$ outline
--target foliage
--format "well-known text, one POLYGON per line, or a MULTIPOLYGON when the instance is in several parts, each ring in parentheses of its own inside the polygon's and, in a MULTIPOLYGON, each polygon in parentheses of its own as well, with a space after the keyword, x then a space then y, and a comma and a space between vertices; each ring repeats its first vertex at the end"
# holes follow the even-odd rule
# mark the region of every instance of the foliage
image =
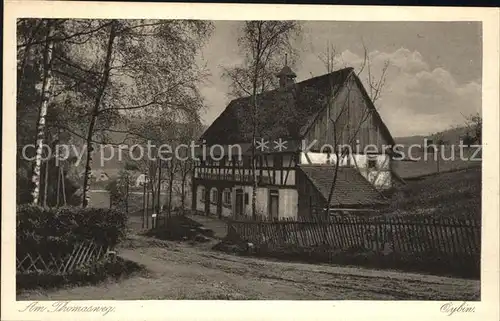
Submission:
POLYGON ((468 146, 474 144, 474 143, 481 144, 482 142, 482 117, 480 113, 476 113, 466 117, 466 126, 468 130, 467 134, 463 138, 463 143, 468 146))
MULTIPOLYGON (((260 111, 258 99, 258 95, 263 93, 269 90, 276 85, 276 74, 283 65, 280 61, 286 62, 287 53, 296 53, 293 49, 292 42, 301 32, 301 24, 296 21, 247 21, 243 25, 238 42, 239 48, 244 58, 244 63, 231 69, 226 69, 223 76, 230 81, 231 93, 234 97, 250 96, 252 99, 251 115, 250 119, 251 129, 252 155, 251 160, 255 158, 255 148, 254 143, 257 137, 258 124, 260 111)), ((257 187, 256 166, 256 162, 252 161, 252 174, 254 183, 252 195, 252 215, 256 216, 256 193, 257 187)))
MULTIPOLYGON (((59 175, 60 175, 59 167, 56 166, 56 162, 53 157, 51 160, 43 162, 42 171, 42 181, 40 194, 43 201, 46 199, 47 206, 56 206, 63 205, 63 192, 66 196, 66 205, 71 206, 77 206, 81 204, 81 199, 79 196, 80 186, 78 177, 71 172, 69 164, 59 164, 65 168, 63 171, 64 182, 61 182, 59 175), (47 195, 45 195, 44 188, 44 183, 47 178, 47 195), (44 171, 46 166, 48 166, 48 172, 44 171), (44 177, 46 173, 48 173, 48 177, 44 177)), ((30 162, 18 158, 18 169, 16 177, 17 184, 16 193, 17 195, 16 200, 17 204, 26 204, 32 202, 32 196, 31 191, 33 187, 30 174, 31 173, 30 162)))
POLYGON ((110 193, 111 202, 111 206, 121 210, 125 209, 128 205, 129 190, 132 180, 130 173, 126 170, 121 170, 119 174, 118 178, 112 180, 107 184, 106 188, 110 193))
POLYGON ((406 215, 429 216, 437 218, 442 217, 471 218, 480 219, 481 215, 481 167, 476 167, 453 172, 445 173, 415 181, 408 181, 406 185, 397 190, 392 197, 390 208, 383 211, 392 215, 406 215))
POLYGON ((201 233, 198 229, 201 225, 201 224, 183 215, 174 215, 166 219, 167 222, 159 221, 157 227, 148 231, 145 235, 149 236, 164 240, 182 240, 193 239, 197 235, 201 233))
POLYGON ((144 267, 134 262, 123 259, 119 257, 107 257, 93 265, 84 266, 74 270, 69 274, 57 274, 46 272, 35 272, 22 274, 18 274, 16 278, 16 291, 30 289, 41 288, 46 289, 60 287, 66 285, 78 285, 95 284, 110 278, 116 279, 121 278, 140 271, 144 269, 144 267))
POLYGON ((113 247, 125 236, 127 217, 124 213, 112 209, 92 208, 83 209, 76 207, 47 208, 31 205, 21 205, 17 207, 16 223, 16 236, 17 252, 20 257, 27 253, 38 253, 42 255, 56 254, 61 253, 66 254, 71 251, 77 242, 84 240, 89 240, 101 245, 106 246, 113 247))
MULTIPOLYGON (((21 19, 17 21, 18 33, 18 121, 17 140, 19 148, 35 142, 39 103, 41 98, 40 85, 43 77, 41 68, 43 51, 48 40, 44 37, 48 23, 55 29, 51 39, 54 43, 53 56, 50 66, 53 78, 46 123, 45 143, 56 139, 61 143, 90 146, 97 143, 119 145, 131 137, 141 137, 141 132, 128 129, 121 130, 114 128, 118 123, 122 124, 141 115, 145 118, 153 115, 185 121, 196 120, 203 103, 197 84, 204 79, 205 71, 196 64, 195 57, 213 30, 213 25, 209 22, 190 20, 157 20, 59 19, 21 19), (115 141, 111 134, 119 132, 125 134, 123 141, 115 141)), ((91 165, 91 152, 83 159, 86 165, 91 165)), ((29 177, 31 169, 31 163, 27 162, 25 169, 29 177)), ((32 189, 28 183, 19 188, 32 189)), ((85 166, 86 175, 92 166, 85 166)), ((83 197, 88 189, 84 187, 83 197)), ((24 190, 18 194, 26 194, 24 190)))
POLYGON ((295 64, 297 57, 297 51, 293 46, 294 41, 300 37, 302 29, 300 23, 296 21, 247 21, 242 26, 238 40, 238 44, 241 54, 244 58, 243 64, 224 71, 223 76, 230 81, 231 90, 230 96, 234 97, 251 96, 253 92, 260 93, 277 87, 277 80, 276 75, 284 65, 286 59, 290 67, 295 64))

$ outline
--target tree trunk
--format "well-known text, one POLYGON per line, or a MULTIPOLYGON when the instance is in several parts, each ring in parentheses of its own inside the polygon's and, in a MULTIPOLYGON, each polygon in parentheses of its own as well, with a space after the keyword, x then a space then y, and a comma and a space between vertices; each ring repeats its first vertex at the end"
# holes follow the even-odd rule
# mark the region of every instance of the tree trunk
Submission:
POLYGON ((148 208, 150 204, 151 206, 151 212, 154 213, 155 213, 156 195, 156 191, 154 182, 151 182, 150 186, 151 194, 151 201, 152 202, 148 203, 148 208))
POLYGON ((50 160, 47 160, 45 163, 44 183, 44 195, 43 206, 46 207, 47 207, 47 203, 48 195, 47 197, 48 191, 48 186, 49 168, 49 164, 50 160))
MULTIPOLYGON (((30 54, 32 43, 36 34, 39 30, 43 24, 42 20, 36 27, 31 34, 27 42, 27 44, 24 50, 23 57, 18 71, 17 84, 17 97, 19 97, 24 81, 24 76, 27 60, 28 62, 28 57, 30 54)), ((47 37, 46 40, 48 40, 47 37)))
POLYGON ((145 225, 146 209, 147 206, 146 201, 146 182, 144 182, 143 187, 143 204, 142 221, 142 227, 144 230, 145 225))
POLYGON ((61 178, 61 185, 62 189, 63 203, 65 207, 67 204, 66 196, 65 179, 64 168, 62 165, 60 168, 59 166, 61 178))
POLYGON ((102 82, 97 95, 93 109, 91 119, 87 136, 86 140, 86 144, 87 148, 86 155, 85 173, 84 176, 82 202, 82 207, 87 207, 89 200, 89 182, 91 173, 92 161, 92 154, 93 150, 92 143, 93 133, 100 105, 106 88, 108 83, 109 78, 111 61, 113 49, 113 43, 116 36, 116 31, 115 33, 116 24, 114 20, 111 24, 110 34, 107 49, 102 82))
POLYGON ((157 200, 156 211, 159 216, 160 211, 161 193, 161 176, 162 162, 160 157, 158 160, 158 183, 157 196, 157 200))
MULTIPOLYGON (((256 202, 257 196, 256 192, 257 188, 256 163, 255 165, 256 144, 257 110, 257 95, 256 91, 257 81, 257 75, 255 75, 254 83, 253 96, 253 116, 252 141, 251 160, 252 176, 253 180, 252 197, 252 218, 256 220, 256 202)), ((257 67, 255 71, 257 74, 257 67)))
POLYGON ((33 204, 37 206, 39 202, 40 186, 40 180, 41 162, 46 125, 46 119, 47 111, 50 95, 50 90, 52 78, 51 69, 52 56, 54 43, 50 38, 52 37, 53 27, 52 21, 47 20, 48 30, 46 36, 47 43, 44 52, 44 73, 42 89, 42 97, 38 120, 38 129, 36 147, 37 145, 35 162, 32 179, 35 186, 32 194, 33 196, 33 204))
POLYGON ((126 187, 125 204, 126 212, 128 215, 129 211, 129 183, 130 185, 129 179, 129 175, 127 171, 126 182, 126 187))
POLYGON ((257 196, 256 192, 258 183, 257 184, 256 165, 255 161, 256 147, 257 115, 258 113, 257 98, 257 84, 259 75, 260 53, 260 39, 261 30, 259 27, 259 40, 257 46, 257 58, 255 62, 254 76, 253 83, 253 111, 252 134, 252 140, 251 161, 253 182, 252 195, 252 215, 253 219, 256 219, 256 202, 257 196))
POLYGON ((184 172, 182 176, 181 187, 181 204, 182 210, 184 213, 185 205, 185 196, 186 190, 185 192, 185 187, 187 176, 184 172))
POLYGON ((169 192, 168 205, 168 210, 167 208, 168 213, 168 217, 172 216, 171 215, 171 206, 172 200, 173 182, 173 174, 170 178, 169 185, 169 189, 168 194, 169 192))
MULTIPOLYGON (((149 227, 149 191, 146 186, 145 191, 146 189, 146 195, 145 210, 146 228, 147 230, 149 227)), ((150 184, 147 180, 145 185, 150 185, 150 184)))
POLYGON ((56 207, 59 207, 60 205, 60 189, 61 184, 60 180, 61 178, 59 168, 57 170, 57 183, 56 200, 56 207))

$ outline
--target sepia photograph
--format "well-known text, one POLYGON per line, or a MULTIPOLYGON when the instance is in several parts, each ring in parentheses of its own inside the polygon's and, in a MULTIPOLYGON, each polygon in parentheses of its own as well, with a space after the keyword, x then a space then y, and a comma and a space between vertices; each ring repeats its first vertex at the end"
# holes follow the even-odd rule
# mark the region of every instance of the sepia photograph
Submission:
POLYGON ((440 301, 435 310, 444 316, 457 314, 473 316, 482 298, 485 208, 483 151, 484 79, 484 30, 483 21, 362 21, 298 19, 231 20, 215 19, 92 18, 26 17, 15 18, 15 124, 15 171, 15 182, 9 182, 15 209, 15 234, 10 241, 15 247, 15 300, 23 302, 17 312, 61 312, 104 316, 116 312, 112 305, 84 304, 79 300, 229 300, 440 301))

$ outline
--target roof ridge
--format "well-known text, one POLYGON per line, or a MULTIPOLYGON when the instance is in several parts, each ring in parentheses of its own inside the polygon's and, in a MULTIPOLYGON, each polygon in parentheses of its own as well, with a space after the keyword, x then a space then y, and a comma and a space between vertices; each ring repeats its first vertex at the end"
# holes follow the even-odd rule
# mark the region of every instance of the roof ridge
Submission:
MULTIPOLYGON (((340 69, 327 73, 317 76, 305 79, 299 82, 297 82, 293 85, 299 85, 312 80, 317 80, 317 79, 331 75, 340 73, 346 71, 352 71, 355 69, 352 67, 347 67, 340 69)), ((256 95, 258 96, 281 91, 280 88, 276 88, 262 92, 256 95)), ((228 105, 234 101, 237 101, 247 99, 252 97, 252 95, 247 95, 240 97, 234 98, 230 101, 228 105)))
POLYGON ((335 74, 339 73, 346 71, 352 71, 355 69, 352 67, 345 67, 341 69, 340 69, 327 73, 317 76, 306 79, 296 83, 296 84, 300 84, 305 82, 324 77, 335 74))

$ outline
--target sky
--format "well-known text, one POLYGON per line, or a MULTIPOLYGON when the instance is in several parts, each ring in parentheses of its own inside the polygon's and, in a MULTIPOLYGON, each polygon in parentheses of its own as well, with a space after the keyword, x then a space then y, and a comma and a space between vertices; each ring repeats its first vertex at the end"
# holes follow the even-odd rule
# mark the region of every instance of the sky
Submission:
MULTIPOLYGON (((372 78, 379 80, 384 63, 389 62, 384 86, 380 97, 375 104, 384 121, 394 137, 429 134, 464 124, 464 116, 481 111, 482 47, 481 24, 476 22, 355 22, 303 21, 302 26, 302 36, 293 43, 299 54, 299 59, 293 70, 297 73, 297 82, 327 73, 321 58, 329 44, 334 47, 339 56, 339 68, 351 66, 358 70, 362 64, 364 55, 363 42, 369 54, 372 78)), ((200 89, 206 101, 207 109, 201 116, 205 124, 210 125, 225 108, 229 102, 229 85, 221 76, 223 68, 237 65, 243 61, 237 45, 237 41, 242 21, 216 21, 214 33, 205 46, 198 59, 209 70, 210 75, 200 89)), ((359 76, 366 85, 367 74, 367 67, 359 76)))

